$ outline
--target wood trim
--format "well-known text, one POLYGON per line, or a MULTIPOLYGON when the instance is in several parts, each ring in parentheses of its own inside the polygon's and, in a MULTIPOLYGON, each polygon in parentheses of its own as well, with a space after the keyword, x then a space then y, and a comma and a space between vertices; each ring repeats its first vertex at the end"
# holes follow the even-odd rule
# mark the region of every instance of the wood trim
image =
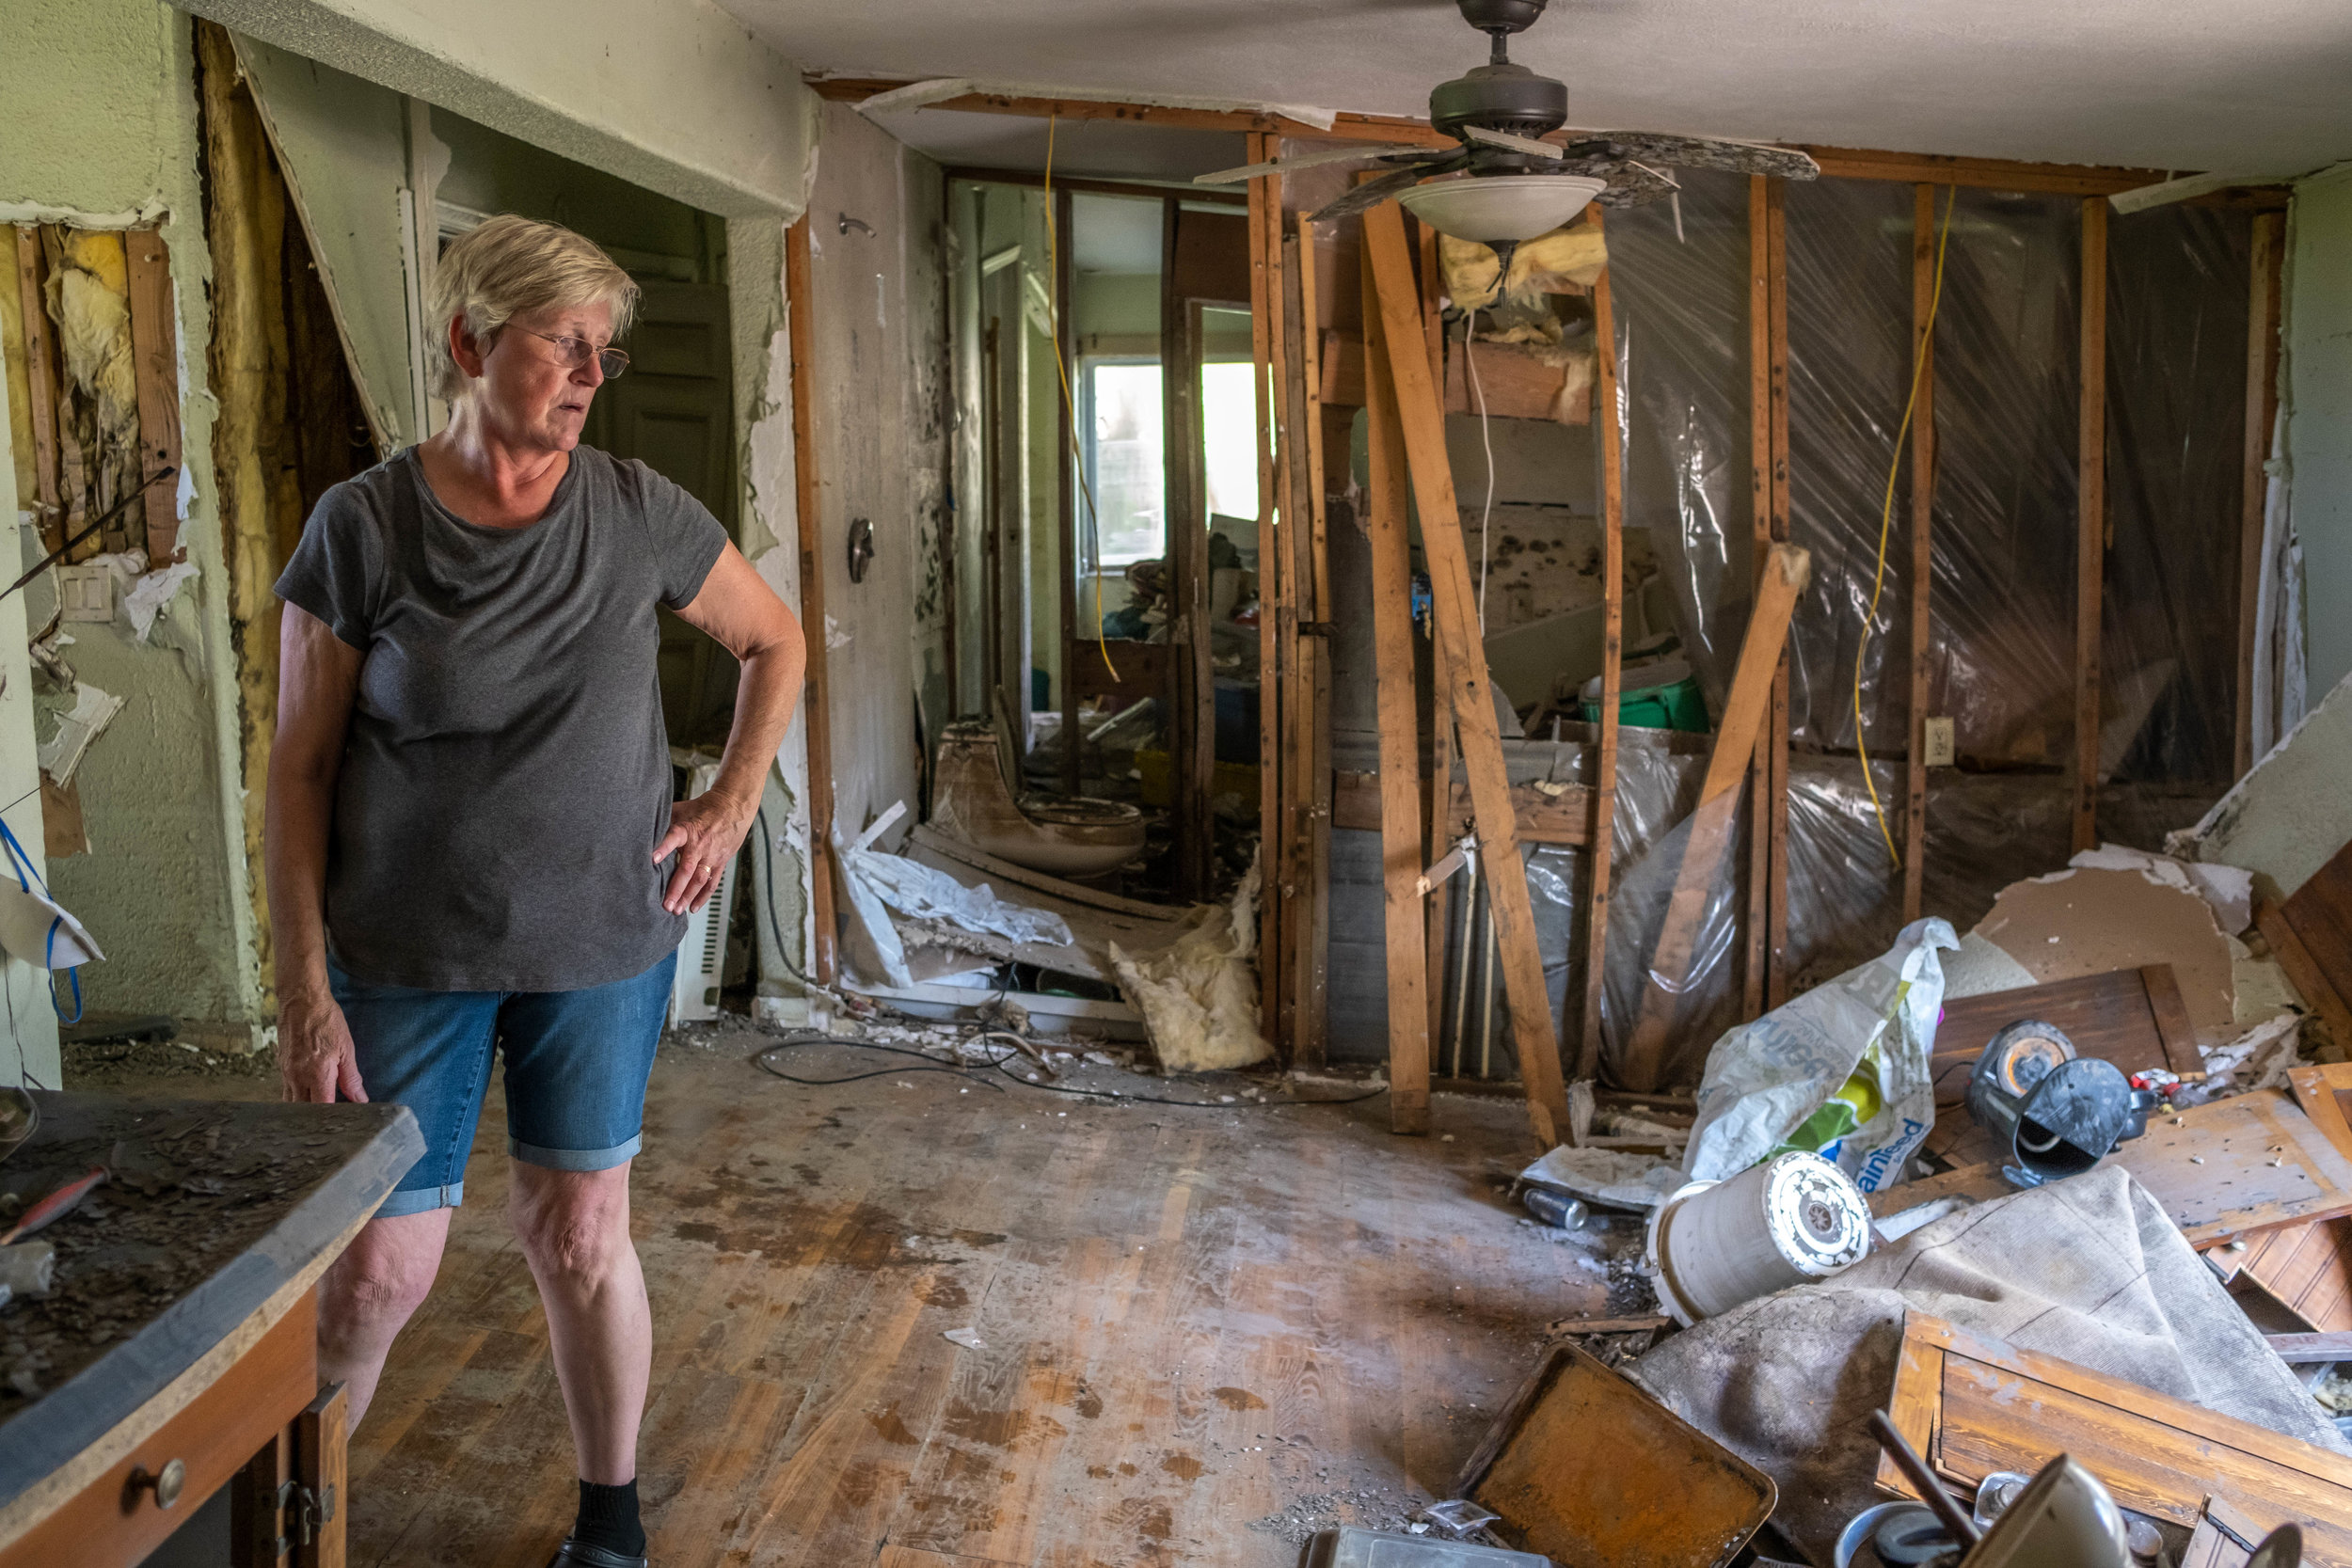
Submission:
MULTIPOLYGON (((183 461, 174 301, 168 249, 157 230, 135 230, 124 235, 143 477, 150 479, 183 461)), ((151 566, 172 561, 178 548, 178 483, 156 483, 144 492, 145 550, 151 566)))
MULTIPOLYGON (((1057 176, 1053 182, 1055 190, 1075 193, 1161 199, 1174 198, 1186 202, 1214 204, 1247 211, 1248 196, 1216 188, 1185 184, 1146 183, 1057 176)), ((1004 184, 1041 189, 1044 182, 1042 172, 953 166, 942 171, 945 181, 1004 184)))
POLYGON ((2253 764, 2253 689, 2258 640, 2258 600, 2268 487, 2266 467, 2272 445, 2277 410, 2284 226, 2283 214, 2260 214, 2252 221, 2249 306, 2237 604, 2238 633, 2233 776, 2242 777, 2253 764))
MULTIPOLYGON (((1771 321, 1771 267, 1768 223, 1770 180, 1758 174, 1748 181, 1748 327, 1751 496, 1752 589, 1759 586, 1772 539, 1772 340, 1771 321)), ((1772 825, 1770 736, 1760 738, 1749 770, 1749 856, 1746 873, 1746 915, 1742 940, 1741 1019, 1751 1021, 1765 1011, 1772 825)))
POLYGON ((294 1568, 346 1568, 350 1497, 347 1458, 349 1422, 346 1386, 339 1382, 324 1388, 295 1420, 294 1435, 295 1479, 320 1501, 322 1519, 308 1540, 296 1533, 294 1568))
POLYGON ((1903 870, 1903 918, 1906 923, 1921 917, 1924 893, 1927 801, 1925 723, 1929 716, 1932 581, 1932 517, 1936 480, 1935 377, 1932 327, 1937 267, 1935 185, 1922 182, 1915 187, 1913 280, 1915 402, 1913 416, 1911 465, 1911 557, 1908 731, 1903 870))
POLYGON ((820 480, 814 415, 817 394, 814 333, 813 267, 808 216, 804 215, 787 229, 785 262, 792 430, 795 457, 795 508, 801 579, 799 610, 807 646, 805 710, 811 895, 814 935, 811 972, 819 985, 832 985, 837 976, 831 836, 834 819, 833 769, 821 546, 820 480))
MULTIPOLYGON (((1606 267, 1594 285, 1597 415, 1593 421, 1600 443, 1603 528, 1602 575, 1604 596, 1601 703, 1587 850, 1589 864, 1584 939, 1584 980, 1575 1061, 1578 1081, 1594 1080, 1600 1070, 1607 942, 1612 903, 1613 846, 1622 688, 1624 472, 1612 278, 1606 267)), ((1604 224, 1602 209, 1594 203, 1586 209, 1587 219, 1597 231, 1604 224)))
MULTIPOLYGON (((1376 822, 1381 834, 1391 1132, 1408 1134, 1426 1133, 1429 1124, 1431 997, 1422 901, 1416 885, 1425 862, 1413 632, 1410 617, 1410 564, 1406 518, 1406 461, 1403 436, 1376 310, 1365 310, 1365 326, 1372 348, 1366 358, 1365 388, 1369 471, 1362 505, 1370 543, 1379 733, 1376 822)), ((1361 257, 1364 299, 1374 298, 1370 257, 1361 257)))
POLYGON ((1482 840, 1481 852, 1504 974, 1512 1028, 1534 1132, 1549 1148, 1569 1117, 1556 1036, 1489 685, 1475 643, 1476 610, 1444 436, 1443 415, 1426 356, 1409 341, 1422 322, 1400 208, 1385 201, 1363 215, 1364 242, 1371 259, 1391 382, 1396 391, 1410 476, 1433 585, 1435 626, 1447 648, 1453 706, 1482 840))
POLYGON ((2101 632, 2106 540, 2106 333, 2107 204, 2095 197, 2081 202, 2077 549, 2076 561, 2074 746, 2072 761, 2072 848, 2077 852, 2097 847, 2096 813, 2100 739, 2101 632))
MULTIPOLYGON (((1767 896, 1767 970, 1764 1003, 1768 1010, 1788 1001, 1788 803, 1789 769, 1790 700, 1789 658, 1784 648, 1773 685, 1769 727, 1766 733, 1767 896)), ((1772 544, 1788 544, 1791 533, 1788 281, 1784 182, 1769 180, 1765 206, 1768 276, 1769 405, 1772 460, 1770 479, 1770 531, 1772 544)), ((1758 593, 1770 554, 1769 550, 1757 562, 1758 593)))
POLYGON ((2105 197, 2166 180, 2179 171, 2118 166, 2038 163, 1810 145, 1796 147, 1815 159, 1824 177, 1963 186, 2084 197, 2105 197))
POLYGON ((24 341, 30 391, 29 416, 34 436, 38 525, 45 551, 57 549, 65 538, 60 449, 57 422, 58 372, 56 333, 46 309, 43 286, 45 263, 38 227, 20 225, 15 230, 15 272, 20 292, 24 341))

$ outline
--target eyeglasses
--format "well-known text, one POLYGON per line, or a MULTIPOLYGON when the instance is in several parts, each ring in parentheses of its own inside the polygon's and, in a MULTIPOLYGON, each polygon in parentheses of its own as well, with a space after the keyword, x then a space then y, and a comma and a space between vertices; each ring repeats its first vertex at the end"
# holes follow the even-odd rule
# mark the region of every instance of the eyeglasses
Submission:
POLYGON ((509 322, 508 326, 554 344, 558 351, 558 361, 567 369, 577 370, 585 366, 592 356, 598 361, 604 379, 611 380, 622 375, 630 362, 627 352, 608 347, 600 350, 588 341, 576 336, 553 336, 516 326, 509 322))

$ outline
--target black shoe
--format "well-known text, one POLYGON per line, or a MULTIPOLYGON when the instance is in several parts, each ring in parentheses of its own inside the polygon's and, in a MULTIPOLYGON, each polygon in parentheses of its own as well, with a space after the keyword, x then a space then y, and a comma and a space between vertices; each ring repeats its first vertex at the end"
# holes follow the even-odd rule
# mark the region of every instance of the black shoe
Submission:
POLYGON ((548 1568, 649 1568, 648 1560, 644 1556, 630 1557, 598 1546, 579 1542, 568 1537, 559 1546, 548 1568))

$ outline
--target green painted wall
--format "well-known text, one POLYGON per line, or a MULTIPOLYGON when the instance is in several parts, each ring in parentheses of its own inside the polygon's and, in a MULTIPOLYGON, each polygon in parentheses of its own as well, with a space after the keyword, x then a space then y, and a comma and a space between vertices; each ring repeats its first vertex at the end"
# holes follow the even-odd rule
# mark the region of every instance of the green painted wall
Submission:
POLYGON ((2296 190, 2286 301, 2288 451, 2292 479, 2292 514, 2304 556, 2308 690, 2312 706, 2352 671, 2352 166, 2300 182, 2296 190))
MULTIPOLYGON (((64 654, 82 680, 128 700, 125 711, 93 747, 77 776, 93 851, 56 863, 51 883, 109 955, 85 975, 92 1011, 154 1013, 250 1028, 259 1006, 235 771, 234 689, 210 453, 214 404, 205 387, 210 266, 202 234, 192 22, 153 0, 0 0, 0 103, 7 104, 8 131, 0 136, 0 221, 76 216, 96 226, 119 227, 135 215, 161 216, 173 259, 185 462, 194 488, 181 536, 199 574, 141 646, 119 617, 114 625, 76 625, 64 654)), ((48 586, 27 589, 26 614, 45 621, 54 602, 48 586)))

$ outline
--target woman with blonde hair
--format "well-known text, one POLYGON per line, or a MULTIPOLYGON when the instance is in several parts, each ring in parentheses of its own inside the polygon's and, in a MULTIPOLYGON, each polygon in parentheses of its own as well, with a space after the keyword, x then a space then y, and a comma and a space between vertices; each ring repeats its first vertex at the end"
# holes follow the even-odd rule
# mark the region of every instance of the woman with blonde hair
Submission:
POLYGON ((284 573, 278 731, 267 781, 266 863, 279 1004, 278 1061, 289 1099, 397 1101, 417 1116, 426 1151, 321 1284, 320 1376, 346 1384, 355 1424, 365 1412, 394 1338, 432 1287, 497 1053, 503 1055, 513 1226, 541 1294, 580 1467, 579 1517, 551 1560, 577 1568, 644 1568, 634 1478, 652 1341, 645 1287, 628 1230, 628 1167, 641 1144, 644 1094, 688 914, 709 897, 746 835, 803 679, 802 629, 701 504, 647 467, 579 445, 591 399, 628 360, 620 349, 638 289, 594 244, 556 225, 501 215, 451 245, 432 285, 433 388, 452 407, 448 428, 326 494, 284 573), (716 638, 742 663, 735 718, 716 787, 675 802, 656 667, 660 605, 716 638))

